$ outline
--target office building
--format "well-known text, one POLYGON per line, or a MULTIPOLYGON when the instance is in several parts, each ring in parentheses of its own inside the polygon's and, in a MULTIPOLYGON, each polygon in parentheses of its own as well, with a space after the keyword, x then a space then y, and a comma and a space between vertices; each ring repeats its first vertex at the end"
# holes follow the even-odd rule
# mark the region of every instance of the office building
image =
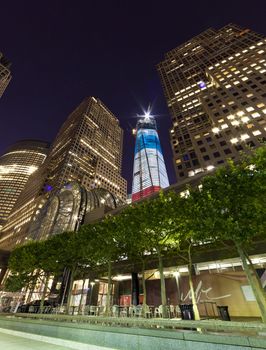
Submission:
POLYGON ((49 146, 46 142, 35 140, 22 140, 9 147, 5 153, 0 158, 0 229, 6 221, 18 198, 25 186, 31 174, 33 174, 44 161, 47 155, 49 146))
POLYGON ((10 62, 5 58, 1 52, 0 53, 0 99, 3 94, 11 79, 10 62))
POLYGON ((135 129, 136 137, 135 152, 133 173, 132 196, 132 202, 136 201, 158 191, 162 188, 168 187, 169 183, 164 160, 158 135, 155 118, 148 114, 147 114, 137 122, 136 131, 135 129))
POLYGON ((241 152, 249 152, 250 148, 258 147, 266 138, 266 42, 265 37, 248 29, 244 29, 232 24, 217 30, 211 28, 167 53, 164 60, 157 66, 172 120, 172 127, 170 131, 170 135, 176 174, 178 181, 202 172, 206 173, 225 163, 228 158, 237 159, 241 156, 241 152))
MULTIPOLYGON (((100 100, 90 96, 84 100, 69 116, 59 131, 50 149, 50 153, 44 163, 30 178, 27 186, 21 194, 7 223, 2 229, 0 239, 0 246, 4 249, 11 249, 15 245, 24 241, 28 236, 30 225, 52 195, 60 192, 68 183, 77 183, 87 191, 100 188, 108 191, 117 198, 117 203, 125 203, 127 196, 127 182, 121 175, 121 168, 123 141, 123 131, 119 125, 119 121, 100 100)), ((61 206, 67 202, 61 201, 61 206)))

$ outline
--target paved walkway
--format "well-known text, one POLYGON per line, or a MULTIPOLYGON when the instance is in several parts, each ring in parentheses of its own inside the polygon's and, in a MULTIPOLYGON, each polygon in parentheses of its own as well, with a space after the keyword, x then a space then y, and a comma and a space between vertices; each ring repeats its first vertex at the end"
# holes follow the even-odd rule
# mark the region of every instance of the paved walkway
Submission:
POLYGON ((22 332, 10 330, 8 329, 0 328, 0 349, 7 350, 67 350, 71 349, 84 350, 116 350, 109 348, 96 346, 55 338, 22 332))

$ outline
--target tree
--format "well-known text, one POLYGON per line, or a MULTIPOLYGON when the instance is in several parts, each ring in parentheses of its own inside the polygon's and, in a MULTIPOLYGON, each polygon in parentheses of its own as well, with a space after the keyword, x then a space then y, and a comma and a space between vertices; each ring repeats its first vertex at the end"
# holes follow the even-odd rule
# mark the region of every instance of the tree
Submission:
POLYGON ((35 286, 38 279, 41 275, 41 273, 38 269, 38 260, 40 253, 39 249, 40 245, 39 242, 33 242, 31 241, 26 244, 22 246, 19 246, 13 250, 10 256, 8 263, 8 268, 11 273, 9 277, 6 282, 6 288, 13 291, 18 288, 20 289, 25 288, 30 291, 28 299, 29 301, 35 286))
POLYGON ((214 175, 203 179, 201 191, 197 193, 200 209, 197 216, 194 221, 200 231, 202 236, 202 240, 218 240, 226 242, 231 241, 237 250, 242 262, 244 270, 246 274, 258 304, 263 322, 266 323, 266 296, 254 267, 248 253, 248 249, 256 237, 260 235, 265 236, 266 208, 265 204, 266 186, 266 147, 263 147, 255 152, 252 156, 245 157, 240 163, 236 164, 231 161, 224 167, 217 170, 214 175))
POLYGON ((171 191, 168 195, 168 199, 172 206, 171 221, 171 226, 174 226, 174 230, 172 230, 171 239, 171 246, 176 254, 184 260, 188 267, 188 273, 189 287, 195 318, 198 321, 200 318, 192 276, 193 272, 192 250, 199 244, 201 240, 197 225, 195 225, 194 218, 198 215, 199 203, 195 200, 191 187, 186 190, 187 195, 180 197, 182 196, 171 191))
POLYGON ((69 313, 73 285, 75 277, 85 270, 90 268, 95 265, 95 253, 92 248, 92 240, 90 235, 85 235, 84 229, 77 232, 65 232, 62 234, 58 235, 58 239, 62 240, 62 245, 59 251, 59 255, 57 259, 58 264, 70 270, 70 274, 68 286, 68 292, 67 299, 66 312, 69 313))
POLYGON ((139 204, 134 204, 136 205, 131 205, 124 209, 118 216, 118 222, 117 220, 118 227, 117 232, 119 241, 121 242, 121 246, 123 250, 124 254, 133 265, 137 263, 141 264, 142 268, 142 275, 143 297, 143 308, 147 308, 147 299, 145 275, 145 271, 146 261, 150 258, 150 254, 146 254, 149 246, 149 238, 146 234, 145 231, 140 229, 142 222, 141 223, 142 218, 139 214, 139 211, 134 208, 139 204))
POLYGON ((172 206, 167 197, 163 192, 160 192, 158 197, 154 199, 149 199, 137 204, 134 209, 134 216, 138 218, 138 228, 146 238, 143 242, 147 252, 155 253, 158 259, 158 268, 160 275, 161 298, 162 304, 162 311, 163 317, 167 317, 167 304, 163 264, 163 258, 167 251, 168 245, 170 241, 170 236, 174 228, 171 224, 172 220, 171 219, 172 206))
POLYGON ((91 228, 89 224, 88 226, 83 228, 83 230, 90 229, 92 235, 90 243, 94 252, 95 259, 98 264, 107 266, 108 272, 108 286, 105 315, 110 315, 111 300, 112 282, 112 267, 113 263, 119 261, 123 254, 123 250, 120 243, 118 232, 119 229, 118 222, 119 221, 118 216, 107 216, 99 223, 96 224, 91 228))

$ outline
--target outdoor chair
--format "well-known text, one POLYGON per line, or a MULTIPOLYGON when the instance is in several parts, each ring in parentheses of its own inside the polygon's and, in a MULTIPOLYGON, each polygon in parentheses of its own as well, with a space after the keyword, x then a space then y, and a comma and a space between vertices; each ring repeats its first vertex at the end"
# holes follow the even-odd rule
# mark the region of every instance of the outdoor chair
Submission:
POLYGON ((181 318, 181 311, 179 305, 176 305, 176 309, 175 307, 176 311, 176 316, 177 318, 181 318))
POLYGON ((152 311, 150 307, 146 304, 144 304, 143 307, 143 316, 147 318, 151 318, 152 316, 152 311))
POLYGON ((160 306, 155 308, 155 317, 158 317, 156 316, 161 317, 162 317, 162 305, 160 305, 160 306))
POLYGON ((118 317, 119 313, 119 306, 117 305, 113 305, 111 310, 112 316, 117 317, 118 317))
POLYGON ((98 309, 98 314, 99 316, 104 315, 106 310, 106 306, 99 306, 98 309))
POLYGON ((142 317, 143 315, 143 309, 142 305, 137 305, 135 308, 135 312, 134 316, 137 317, 142 317))
POLYGON ((88 315, 89 314, 89 310, 90 306, 89 305, 85 305, 85 306, 82 311, 83 316, 84 315, 88 315))
POLYGON ((95 306, 90 306, 89 311, 89 315, 93 315, 96 316, 97 314, 97 307, 95 306))
POLYGON ((123 317, 127 317, 128 313, 127 312, 127 308, 125 307, 123 308, 121 308, 120 311, 120 316, 123 317))
POLYGON ((135 311, 135 306, 130 306, 129 309, 129 315, 130 317, 134 317, 135 311))
POLYGON ((169 314, 170 318, 176 317, 175 316, 175 309, 174 305, 171 304, 169 307, 170 316, 169 314))

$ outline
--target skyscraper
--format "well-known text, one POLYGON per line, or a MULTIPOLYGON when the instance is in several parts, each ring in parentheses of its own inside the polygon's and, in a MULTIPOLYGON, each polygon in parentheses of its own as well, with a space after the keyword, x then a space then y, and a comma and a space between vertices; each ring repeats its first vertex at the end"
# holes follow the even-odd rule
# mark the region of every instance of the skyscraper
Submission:
POLYGON ((98 188, 102 188, 108 191, 119 199, 121 203, 125 202, 127 197, 127 182, 121 175, 122 148, 123 146, 123 131, 119 125, 119 121, 100 100, 93 97, 89 97, 84 100, 69 116, 59 131, 50 149, 50 153, 42 166, 31 176, 25 189, 21 194, 10 216, 8 221, 1 231, 0 244, 3 248, 8 249, 18 243, 26 237, 30 224, 50 196, 61 190, 64 185, 75 182, 81 185, 87 190, 98 188))
POLYGON ((167 53, 164 60, 158 65, 158 69, 173 123, 170 133, 171 142, 177 179, 181 180, 201 172, 207 172, 224 163, 227 158, 239 159, 241 151, 249 152, 250 148, 258 147, 266 138, 266 41, 264 36, 238 26, 231 24, 218 30, 209 29, 167 53))
POLYGON ((10 62, 5 58, 1 52, 0 53, 0 97, 2 96, 11 79, 10 64, 10 62))
POLYGON ((153 193, 161 189, 169 186, 169 183, 165 165, 160 143, 157 131, 156 122, 154 118, 148 114, 147 114, 137 122, 136 131, 136 138, 135 151, 133 175, 132 194, 132 202, 148 196, 153 193))
POLYGON ((0 157, 0 228, 3 226, 15 204, 19 196, 25 187, 30 175, 33 174, 44 161, 47 155, 49 145, 45 142, 34 140, 24 140, 16 143, 8 148, 6 152, 0 157))

